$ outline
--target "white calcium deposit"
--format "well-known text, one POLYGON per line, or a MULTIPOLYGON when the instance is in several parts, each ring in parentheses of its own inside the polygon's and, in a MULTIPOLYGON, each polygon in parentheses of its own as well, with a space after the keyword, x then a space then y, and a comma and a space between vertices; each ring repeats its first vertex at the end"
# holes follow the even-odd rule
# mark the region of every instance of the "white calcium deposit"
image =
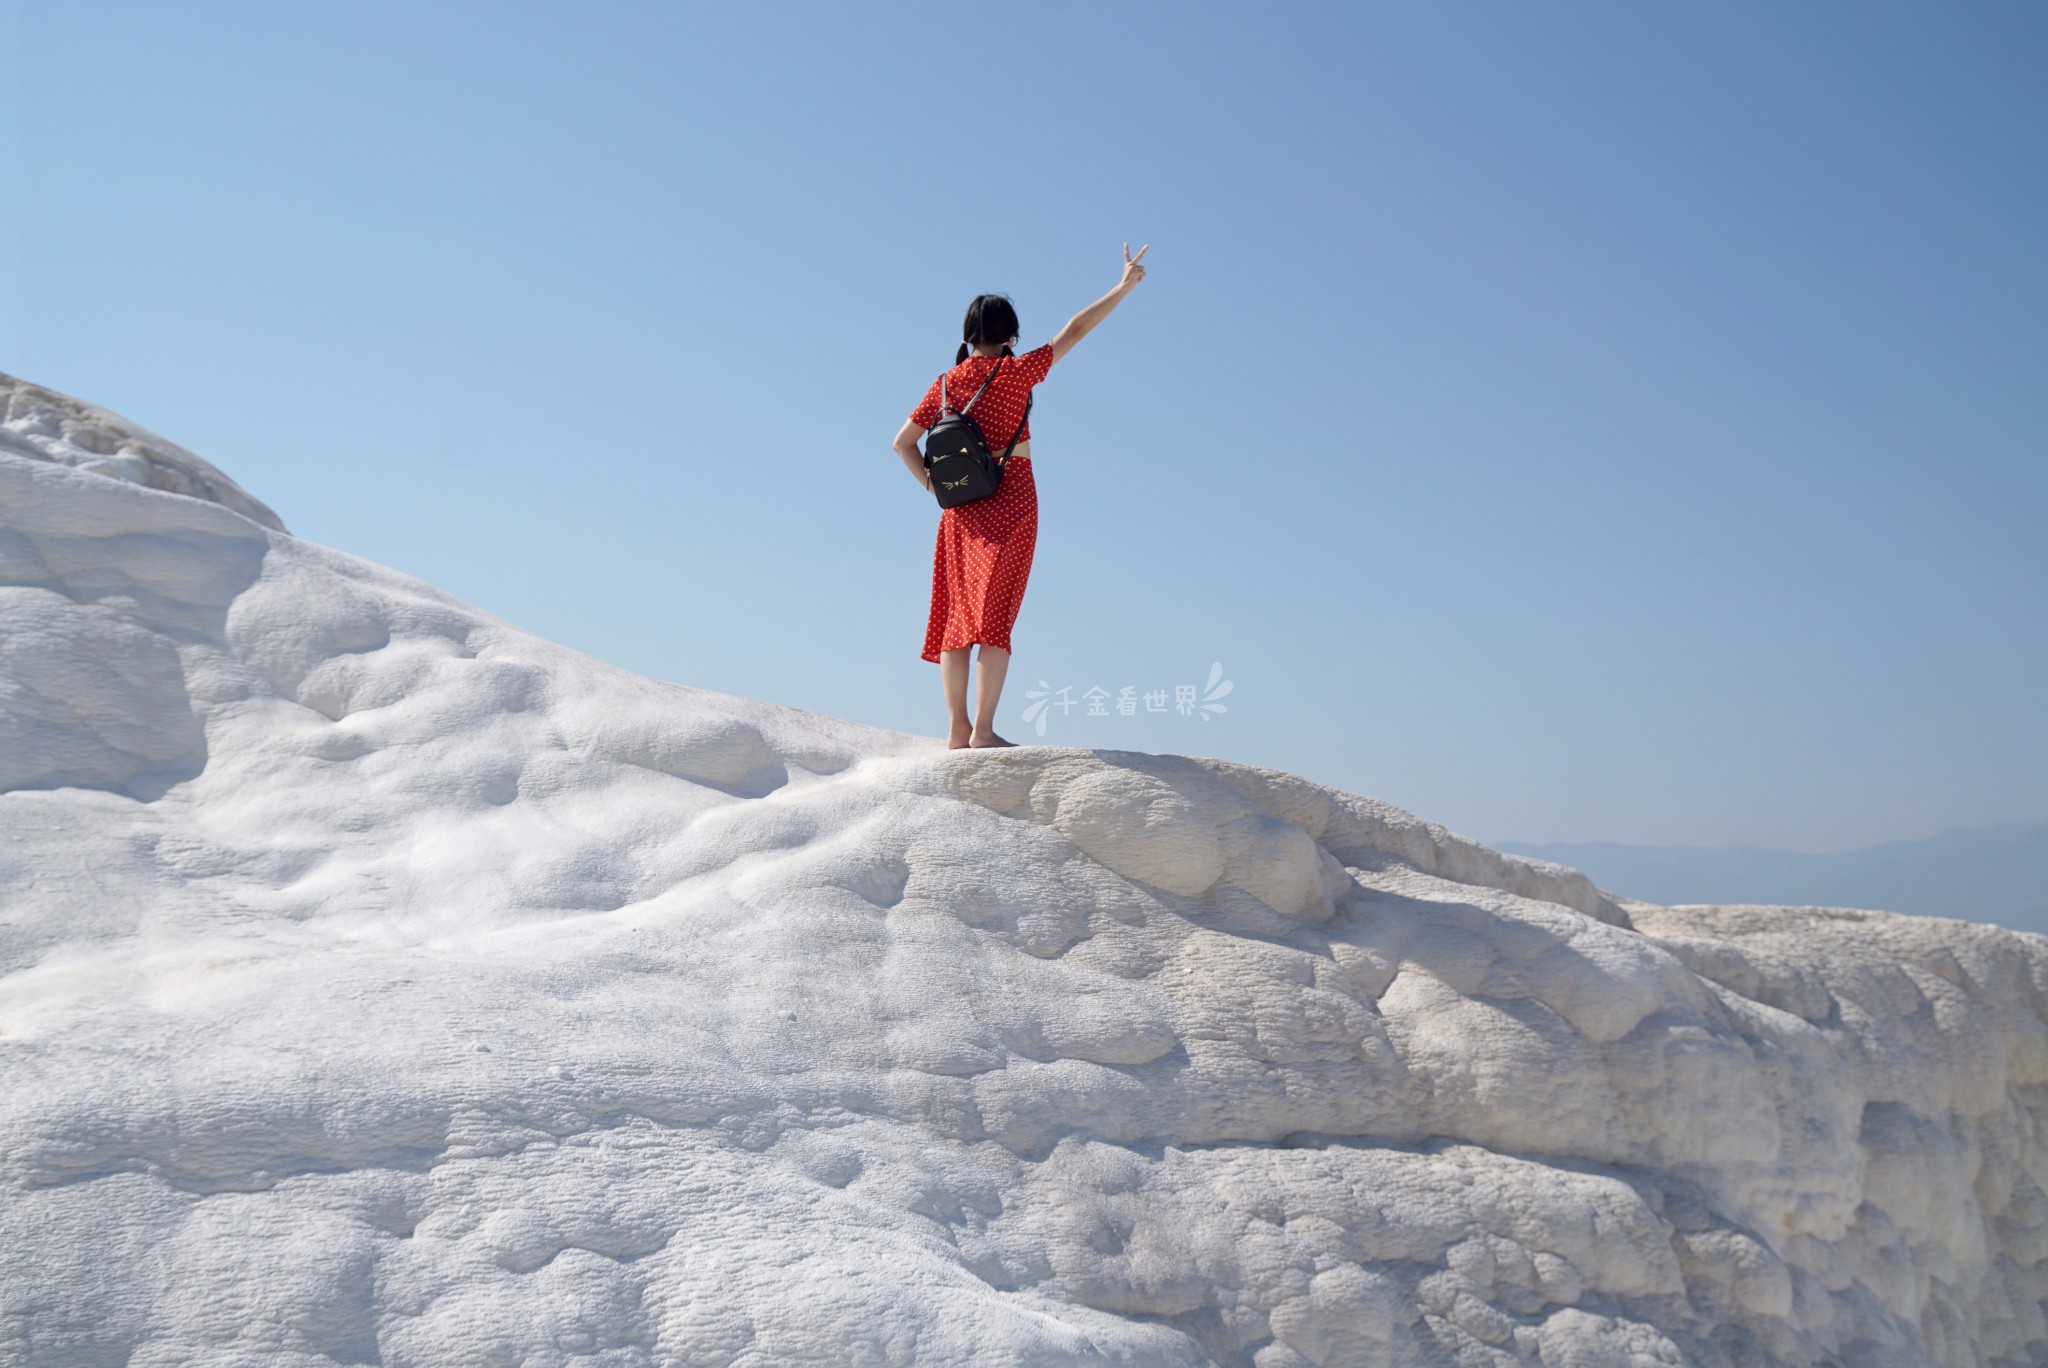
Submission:
POLYGON ((1565 868, 1501 854, 1377 801, 1216 759, 1035 746, 988 753, 638 677, 531 636, 407 577, 288 535, 271 512, 198 458, 104 411, 7 379, 0 472, 0 1362, 15 1367, 587 1365, 1614 1365, 2016 1365, 2048 1362, 2048 940, 1964 922, 1825 908, 1661 907, 1613 899, 1565 868))

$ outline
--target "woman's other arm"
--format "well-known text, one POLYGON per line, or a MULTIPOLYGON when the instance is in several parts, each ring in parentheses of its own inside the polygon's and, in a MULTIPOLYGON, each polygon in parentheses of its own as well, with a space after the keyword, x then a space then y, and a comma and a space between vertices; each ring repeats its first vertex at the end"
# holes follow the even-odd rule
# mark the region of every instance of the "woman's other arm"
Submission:
POLYGON ((1150 245, 1144 245, 1134 259, 1126 243, 1124 247, 1125 262, 1123 276, 1118 286, 1104 296, 1075 315, 1050 342, 1054 361, 1059 360, 1083 337, 1097 326, 1145 276, 1145 268, 1139 263, 1150 245))
POLYGON ((893 448, 922 487, 930 490, 930 478, 924 467, 922 454, 918 444, 927 430, 911 421, 907 421, 894 439, 893 448))

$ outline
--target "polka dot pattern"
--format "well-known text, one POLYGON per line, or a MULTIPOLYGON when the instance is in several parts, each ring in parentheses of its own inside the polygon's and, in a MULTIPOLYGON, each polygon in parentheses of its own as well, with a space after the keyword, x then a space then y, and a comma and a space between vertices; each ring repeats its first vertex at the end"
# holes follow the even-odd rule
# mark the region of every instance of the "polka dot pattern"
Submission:
MULTIPOLYGON (((1028 440, 1031 435, 1025 418, 1026 402, 1031 390, 1044 379, 1054 361, 1050 344, 1010 358, 970 355, 967 359, 943 374, 946 402, 956 411, 967 404, 983 381, 1002 363, 1001 374, 969 411, 993 453, 999 454, 1010 441, 1012 430, 1018 430, 1018 442, 1028 440)), ((927 430, 936 425, 940 414, 940 381, 936 379, 910 416, 910 421, 927 430)))
MULTIPOLYGON (((996 495, 943 510, 936 537, 931 605, 922 659, 937 663, 942 651, 964 648, 978 642, 1010 651, 1011 633, 1024 596, 1035 548, 1038 518, 1036 490, 1029 457, 1011 456, 996 495)), ((1002 360, 1001 374, 969 411, 998 455, 1024 416, 1029 393, 1045 376, 1053 361, 1050 345, 1008 359, 973 355, 943 375, 946 401, 957 410, 1002 360)), ((922 402, 912 411, 911 421, 926 430, 935 425, 940 415, 940 384, 936 379, 922 402)), ((1028 426, 1017 435, 1020 442, 1029 438, 1028 426)))
POLYGON ((1029 457, 1011 456, 997 492, 990 497, 943 510, 936 538, 931 605, 922 659, 937 663, 943 650, 960 649, 977 642, 1011 650, 1011 632, 1025 592, 1034 552, 1038 521, 1036 491, 1029 457))

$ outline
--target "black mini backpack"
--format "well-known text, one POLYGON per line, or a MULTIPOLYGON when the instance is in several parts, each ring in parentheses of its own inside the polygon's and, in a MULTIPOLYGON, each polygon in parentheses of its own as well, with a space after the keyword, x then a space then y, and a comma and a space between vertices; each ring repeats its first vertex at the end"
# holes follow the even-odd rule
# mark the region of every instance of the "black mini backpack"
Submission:
POLYGON ((926 436, 923 460, 939 505, 946 509, 989 497, 997 492, 1009 457, 1027 420, 1034 396, 1028 396, 1025 413, 1001 457, 991 455, 981 429, 968 413, 1000 372, 1006 358, 1002 358, 963 409, 953 412, 945 397, 945 375, 940 378, 941 411, 939 419, 926 436))

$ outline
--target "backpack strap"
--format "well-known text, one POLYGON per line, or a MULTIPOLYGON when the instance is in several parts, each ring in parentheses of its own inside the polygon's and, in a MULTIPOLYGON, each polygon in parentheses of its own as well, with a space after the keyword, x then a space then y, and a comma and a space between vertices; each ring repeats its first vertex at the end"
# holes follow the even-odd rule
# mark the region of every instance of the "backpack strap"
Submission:
MULTIPOLYGON (((1002 362, 1009 358, 999 358, 997 367, 993 368, 989 375, 982 383, 965 407, 957 411, 963 415, 969 410, 993 381, 1001 368, 1002 362)), ((941 411, 942 418, 949 409, 945 393, 946 375, 950 372, 941 374, 940 382, 942 406, 941 411)))
POLYGON ((1023 427, 1028 423, 1028 417, 1032 404, 1035 400, 1035 393, 1027 396, 1027 404, 1025 412, 1013 434, 1011 441, 998 459, 999 463, 1005 465, 1016 445, 1023 427))

